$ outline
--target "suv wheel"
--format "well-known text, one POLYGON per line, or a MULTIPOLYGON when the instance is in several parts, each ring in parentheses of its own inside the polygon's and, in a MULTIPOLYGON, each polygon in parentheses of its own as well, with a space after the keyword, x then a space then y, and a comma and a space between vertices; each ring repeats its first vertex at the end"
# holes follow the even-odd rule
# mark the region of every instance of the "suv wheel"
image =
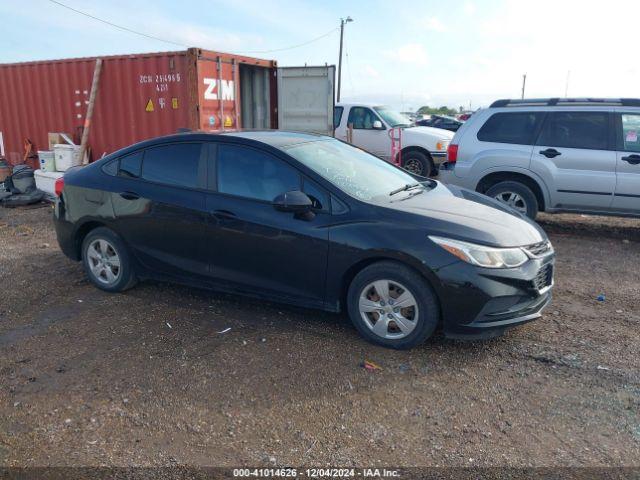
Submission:
POLYGON ((370 342, 396 349, 406 349, 421 344, 432 335, 439 321, 439 308, 435 295, 426 280, 408 267, 394 262, 378 262, 364 269, 354 278, 350 286, 347 299, 349 316, 359 333, 370 342))
POLYGON ((137 282, 134 274, 127 249, 120 237, 108 228, 100 227, 91 231, 85 238, 82 245, 82 259, 85 272, 93 284, 103 290, 111 292, 120 292, 132 287, 137 282))
POLYGON ((402 167, 406 170, 413 174, 425 177, 429 177, 433 174, 435 169, 432 160, 428 155, 418 151, 410 151, 407 153, 402 155, 402 167))
POLYGON ((536 218, 539 208, 536 197, 532 190, 527 186, 517 181, 504 181, 496 184, 487 190, 485 194, 515 209, 521 213, 532 219, 536 218))

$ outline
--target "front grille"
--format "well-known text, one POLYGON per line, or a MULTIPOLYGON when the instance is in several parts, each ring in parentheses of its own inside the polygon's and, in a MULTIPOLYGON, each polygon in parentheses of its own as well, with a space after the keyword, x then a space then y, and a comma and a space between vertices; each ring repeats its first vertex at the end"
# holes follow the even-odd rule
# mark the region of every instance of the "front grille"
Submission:
POLYGON ((552 264, 543 265, 532 282, 535 289, 539 291, 543 289, 552 285, 553 273, 553 268, 552 264))
POLYGON ((524 247, 530 254, 531 256, 536 257, 543 256, 551 251, 551 243, 546 241, 541 242, 524 247))

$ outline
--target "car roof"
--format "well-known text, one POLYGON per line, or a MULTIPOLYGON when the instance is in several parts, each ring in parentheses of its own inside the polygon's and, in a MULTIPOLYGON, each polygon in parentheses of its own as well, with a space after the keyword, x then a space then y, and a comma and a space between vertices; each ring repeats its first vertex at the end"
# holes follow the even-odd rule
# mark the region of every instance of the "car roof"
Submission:
POLYGON ((219 135, 225 136, 229 136, 258 141, 272 146, 277 148, 304 143, 332 138, 325 135, 303 132, 272 130, 240 130, 242 131, 226 132, 219 135))

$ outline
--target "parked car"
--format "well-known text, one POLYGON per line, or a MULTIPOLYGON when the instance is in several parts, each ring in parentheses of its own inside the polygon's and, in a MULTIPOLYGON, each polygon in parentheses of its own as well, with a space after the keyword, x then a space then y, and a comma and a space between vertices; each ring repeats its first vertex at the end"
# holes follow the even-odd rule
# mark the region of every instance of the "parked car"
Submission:
POLYGON ((441 166, 440 173, 442 181, 478 191, 507 204, 533 219, 539 211, 554 213, 567 212, 640 217, 640 99, 554 99, 535 100, 500 100, 493 103, 489 108, 476 113, 459 129, 449 147, 447 161, 441 166))
POLYGON ((430 115, 430 118, 426 119, 418 120, 414 123, 418 126, 424 126, 445 129, 453 132, 457 131, 464 122, 458 120, 452 117, 439 115, 430 115))
POLYGON ((113 293, 126 290, 142 279, 155 278, 337 312, 347 311, 356 328, 368 340, 391 348, 408 348, 425 341, 440 325, 449 337, 485 337, 501 333, 505 328, 537 318, 551 299, 554 253, 545 233, 534 223, 493 199, 431 180, 418 182, 409 173, 360 149, 330 137, 274 131, 221 134, 185 133, 146 141, 114 153, 93 164, 68 172, 58 183, 54 217, 58 241, 63 252, 72 259, 82 261, 88 278, 96 287, 113 293))
POLYGON ((473 112, 467 112, 459 115, 457 117, 458 120, 463 122, 468 120, 473 114, 473 112))
POLYGON ((402 167, 414 174, 425 176, 437 175, 437 166, 444 160, 449 142, 453 136, 450 131, 428 127, 419 127, 413 126, 407 117, 387 107, 370 104, 350 104, 342 103, 335 106, 334 113, 335 137, 342 140, 347 140, 348 125, 353 124, 353 144, 375 155, 388 161, 397 161, 392 158, 390 129, 396 127, 402 127, 402 148, 400 156, 402 167))

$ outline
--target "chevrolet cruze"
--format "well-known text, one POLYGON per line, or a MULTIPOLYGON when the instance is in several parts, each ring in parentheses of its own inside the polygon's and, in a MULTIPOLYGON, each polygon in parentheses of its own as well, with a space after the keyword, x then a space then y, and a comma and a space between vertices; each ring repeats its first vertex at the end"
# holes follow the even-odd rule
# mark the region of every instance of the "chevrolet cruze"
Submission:
POLYGON ((144 279, 154 278, 335 312, 346 311, 358 331, 369 341, 392 348, 410 348, 423 342, 439 328, 450 338, 484 338, 501 333, 508 327, 536 319, 551 300, 555 252, 543 231, 518 211, 478 193, 412 175, 364 151, 329 137, 287 132, 267 131, 219 134, 185 133, 150 140, 127 147, 87 166, 69 171, 56 184, 55 224, 60 247, 68 257, 82 262, 90 282, 108 292, 122 292, 144 279))

